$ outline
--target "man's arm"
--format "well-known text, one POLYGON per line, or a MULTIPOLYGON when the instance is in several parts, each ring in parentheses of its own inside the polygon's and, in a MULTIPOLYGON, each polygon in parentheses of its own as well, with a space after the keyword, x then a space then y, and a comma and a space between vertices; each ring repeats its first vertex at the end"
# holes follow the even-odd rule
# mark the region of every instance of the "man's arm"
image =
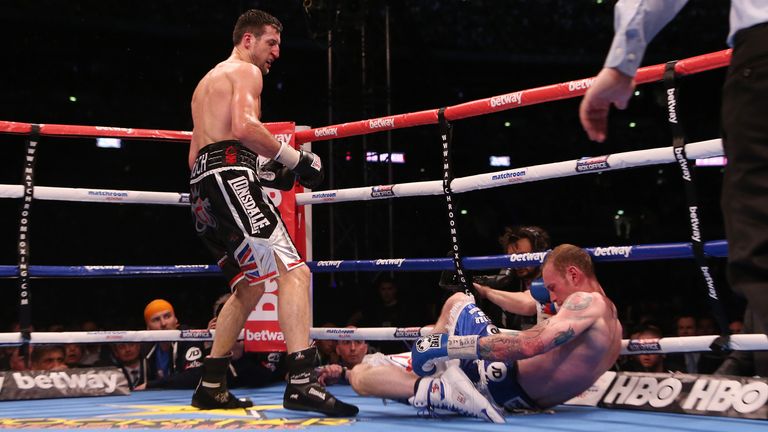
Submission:
POLYGON ((473 283, 474 286, 480 296, 487 299, 501 308, 505 311, 519 315, 528 316, 532 316, 536 314, 536 300, 532 297, 528 291, 524 292, 512 292, 497 290, 484 285, 473 283))
POLYGON ((436 371, 435 363, 447 359, 479 359, 507 362, 539 355, 569 342, 589 329, 602 314, 605 303, 601 297, 593 293, 577 292, 568 297, 562 307, 554 317, 529 329, 513 335, 496 335, 483 337, 473 336, 449 336, 445 333, 428 335, 417 340, 412 349, 412 361, 413 371, 421 376, 430 375, 436 371))
POLYGON ((620 0, 615 7, 614 21, 615 35, 603 68, 596 78, 582 100, 579 111, 580 122, 591 140, 604 142, 607 132, 607 119, 611 104, 619 109, 625 109, 634 89, 634 77, 642 59, 647 45, 658 32, 674 17, 687 2, 687 0, 620 0))
POLYGON ((324 172, 320 158, 313 153, 301 149, 297 150, 285 143, 278 142, 259 119, 259 107, 258 100, 261 94, 263 83, 262 74, 258 68, 249 64, 242 64, 237 66, 231 76, 233 91, 231 106, 232 123, 231 128, 234 136, 245 145, 257 153, 280 163, 298 176, 299 183, 305 187, 313 189, 319 185, 324 178, 324 172))
POLYGON ((231 76, 233 91, 230 110, 231 114, 231 127, 233 135, 247 147, 259 154, 272 159, 280 149, 280 144, 266 128, 259 119, 259 110, 258 99, 262 91, 263 83, 261 72, 257 67, 245 63, 237 66, 231 76))
POLYGON ((532 357, 549 351, 569 342, 590 328, 601 314, 599 314, 602 303, 594 294, 581 292, 577 292, 568 297, 557 315, 527 330, 512 335, 494 335, 478 339, 477 353, 479 358, 488 360, 505 362, 532 357))
POLYGON ((655 36, 685 5, 688 0, 620 0, 616 5, 614 11, 614 26, 615 34, 604 67, 616 69, 628 76, 634 76, 644 55, 647 45, 655 36))

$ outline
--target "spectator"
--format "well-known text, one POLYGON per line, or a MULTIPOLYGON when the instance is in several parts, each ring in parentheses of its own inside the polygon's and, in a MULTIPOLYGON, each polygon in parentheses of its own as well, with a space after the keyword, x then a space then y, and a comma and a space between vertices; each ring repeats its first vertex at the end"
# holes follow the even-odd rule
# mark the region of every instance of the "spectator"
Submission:
POLYGON ((81 363, 83 352, 83 345, 79 344, 69 343, 64 346, 65 350, 65 362, 69 368, 79 368, 84 366, 81 363))
POLYGON ((32 351, 31 358, 32 370, 60 370, 67 369, 67 366, 65 362, 65 350, 63 346, 59 345, 36 345, 32 351))
MULTIPOLYGON (((337 341, 335 340, 315 340, 318 350, 318 354, 320 358, 319 365, 322 366, 329 364, 338 363, 339 357, 336 351, 337 341)), ((320 326, 323 328, 334 328, 338 327, 335 323, 327 322, 320 326)))
POLYGON ((714 319, 710 316, 702 316, 697 319, 696 324, 696 331, 697 335, 719 335, 720 331, 714 319))
POLYGON ((19 371, 23 371, 28 370, 25 359, 20 353, 21 347, 15 346, 17 347, 9 347, 5 349, 5 357, 3 358, 3 362, 0 366, 0 370, 19 371))
MULTIPOLYGON (((673 372, 680 369, 673 364, 666 364, 664 354, 638 354, 630 357, 625 367, 626 371, 659 373, 666 372, 673 372)), ((663 336, 661 331, 657 326, 647 325, 631 335, 631 339, 635 340, 640 339, 659 339, 663 336)))
POLYGON ((126 343, 118 343, 111 345, 112 357, 112 363, 121 369, 129 384, 131 390, 143 390, 146 386, 147 375, 146 360, 141 357, 141 344, 134 342, 128 342, 126 343))
MULTIPOLYGON (((82 366, 92 366, 102 361, 102 344, 81 344, 82 356, 79 362, 82 366)), ((80 331, 93 332, 100 330, 97 324, 93 321, 87 320, 80 325, 80 331)))
MULTIPOLYGON (((400 300, 398 293, 398 286, 395 280, 383 276, 375 282, 375 288, 377 295, 375 302, 368 302, 365 307, 352 315, 347 323, 351 326, 370 327, 403 327, 424 325, 423 314, 417 314, 411 306, 400 300)), ((401 352, 406 348, 402 341, 377 341, 375 346, 377 350, 387 354, 401 352)))
MULTIPOLYGON (((336 350, 339 359, 338 363, 322 366, 318 370, 318 380, 325 385, 330 385, 338 383, 343 384, 350 384, 346 376, 346 372, 362 362, 364 357, 371 352, 368 343, 363 340, 339 340, 336 346, 336 350)), ((346 328, 356 328, 351 325, 346 328)))
MULTIPOLYGON (((698 363, 702 353, 694 352, 688 352, 686 353, 677 353, 669 355, 669 362, 679 366, 682 372, 693 373, 699 373, 698 363)), ((680 314, 675 320, 675 337, 686 337, 697 336, 698 332, 696 316, 689 314, 680 314)))
MULTIPOLYGON (((153 344, 142 353, 147 362, 147 388, 194 388, 197 384, 201 375, 200 369, 204 351, 204 343, 197 341, 183 341, 181 342, 160 342, 153 344)), ((144 314, 147 330, 184 330, 188 328, 179 324, 173 306, 164 299, 155 299, 145 307, 144 314)))

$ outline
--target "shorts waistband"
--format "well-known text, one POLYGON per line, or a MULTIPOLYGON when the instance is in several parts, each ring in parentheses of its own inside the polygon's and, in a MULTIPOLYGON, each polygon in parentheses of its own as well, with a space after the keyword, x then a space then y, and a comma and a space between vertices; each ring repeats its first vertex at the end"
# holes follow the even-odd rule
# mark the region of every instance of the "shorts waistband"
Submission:
POLYGON ((214 170, 221 168, 240 167, 249 168, 257 172, 258 160, 258 155, 254 152, 246 148, 243 144, 236 140, 227 140, 209 144, 203 147, 200 151, 195 161, 190 175, 190 179, 194 179, 199 178, 214 170))

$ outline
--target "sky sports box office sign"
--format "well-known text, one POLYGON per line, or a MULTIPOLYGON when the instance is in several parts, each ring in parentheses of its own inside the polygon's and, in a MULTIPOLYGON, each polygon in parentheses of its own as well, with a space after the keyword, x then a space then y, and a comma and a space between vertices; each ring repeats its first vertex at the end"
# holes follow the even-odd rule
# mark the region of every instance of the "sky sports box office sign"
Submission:
POLYGON ((710 375, 628 372, 615 372, 609 371, 602 375, 591 388, 565 403, 571 405, 596 406, 607 408, 629 409, 714 416, 719 416, 768 420, 768 381, 764 378, 753 378, 719 375, 710 375))
POLYGON ((10 371, 0 372, 0 400, 17 400, 93 396, 103 396, 126 395, 130 394, 128 383, 123 373, 117 368, 103 367, 105 368, 79 368, 62 370, 36 371, 10 371))

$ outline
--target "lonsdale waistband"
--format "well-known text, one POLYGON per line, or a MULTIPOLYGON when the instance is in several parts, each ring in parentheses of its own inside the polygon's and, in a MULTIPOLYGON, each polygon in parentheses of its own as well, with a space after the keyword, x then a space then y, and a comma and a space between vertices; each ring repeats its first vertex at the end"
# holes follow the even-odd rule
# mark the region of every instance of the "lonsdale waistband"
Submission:
POLYGON ((258 155, 244 146, 239 141, 233 140, 227 140, 206 145, 200 151, 196 159, 189 178, 193 179, 213 170, 224 167, 245 167, 257 171, 258 155))

